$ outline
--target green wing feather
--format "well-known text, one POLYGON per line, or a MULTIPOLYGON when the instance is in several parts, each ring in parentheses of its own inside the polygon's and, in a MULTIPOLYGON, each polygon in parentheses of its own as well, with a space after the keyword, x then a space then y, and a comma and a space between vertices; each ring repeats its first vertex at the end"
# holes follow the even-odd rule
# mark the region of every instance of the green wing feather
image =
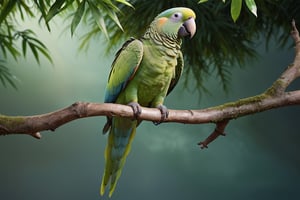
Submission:
POLYGON ((109 76, 108 83, 106 89, 104 102, 109 103, 114 103, 119 95, 124 89, 128 83, 134 76, 139 66, 143 56, 143 46, 142 41, 132 38, 127 41, 117 53, 115 59, 112 64, 112 68, 109 76))

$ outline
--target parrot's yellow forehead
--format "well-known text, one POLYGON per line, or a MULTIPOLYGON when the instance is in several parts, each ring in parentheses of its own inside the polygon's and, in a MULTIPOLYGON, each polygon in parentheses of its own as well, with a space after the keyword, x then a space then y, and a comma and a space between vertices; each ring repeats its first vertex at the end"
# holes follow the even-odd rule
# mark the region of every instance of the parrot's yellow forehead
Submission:
POLYGON ((184 7, 175 7, 177 8, 172 8, 164 11, 157 16, 157 18, 161 18, 165 17, 167 18, 171 17, 174 13, 182 13, 184 19, 193 18, 195 19, 196 18, 196 14, 195 13, 192 9, 184 7))

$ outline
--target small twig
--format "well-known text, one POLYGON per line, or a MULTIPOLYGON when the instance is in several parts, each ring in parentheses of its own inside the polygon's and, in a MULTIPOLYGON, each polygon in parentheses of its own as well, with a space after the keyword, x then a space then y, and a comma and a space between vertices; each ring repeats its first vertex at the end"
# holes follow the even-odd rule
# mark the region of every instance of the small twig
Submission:
POLYGON ((226 135, 225 132, 224 132, 227 125, 229 121, 230 120, 223 120, 225 121, 218 122, 216 123, 216 127, 212 133, 203 141, 198 143, 198 146, 199 144, 201 149, 208 148, 208 144, 212 142, 221 135, 224 136, 226 135))
POLYGON ((295 53, 296 53, 294 61, 294 65, 296 65, 297 71, 295 73, 294 77, 299 77, 300 75, 300 37, 299 32, 296 26, 295 20, 292 20, 292 29, 291 34, 294 40, 295 46, 295 53))
POLYGON ((41 135, 40 132, 36 132, 34 133, 28 134, 37 139, 41 139, 41 135))
POLYGON ((292 27, 292 29, 291 34, 293 38, 296 45, 300 42, 300 38, 299 33, 296 26, 296 24, 294 18, 291 23, 292 27))

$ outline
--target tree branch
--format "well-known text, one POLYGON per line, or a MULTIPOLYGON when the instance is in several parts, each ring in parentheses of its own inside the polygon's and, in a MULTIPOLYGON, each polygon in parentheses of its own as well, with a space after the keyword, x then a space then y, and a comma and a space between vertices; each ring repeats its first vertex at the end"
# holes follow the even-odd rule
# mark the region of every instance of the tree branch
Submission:
MULTIPOLYGON (((225 128, 229 120, 256 113, 285 106, 296 105, 300 105, 300 90, 286 92, 286 89, 294 80, 300 76, 300 36, 293 20, 291 34, 295 43, 295 56, 294 61, 271 86, 262 94, 242 99, 236 101, 213 107, 199 110, 169 110, 169 117, 163 122, 173 122, 189 124, 216 123, 216 128, 208 138, 204 141, 199 143, 203 149, 206 146, 220 135, 224 135, 225 128)), ((104 103, 76 102, 70 106, 50 113, 32 116, 10 116, 0 115, 0 135, 17 134, 27 134, 39 139, 41 138, 40 131, 51 130, 53 131, 62 125, 77 119, 95 116, 118 116, 130 118, 135 118, 131 107, 125 105, 104 103)), ((141 115, 138 117, 142 120, 155 121, 161 121, 161 114, 159 110, 154 108, 149 108, 143 107, 141 115)))
MULTIPOLYGON (((54 131, 57 128, 64 124, 77 119, 96 116, 118 116, 132 118, 134 117, 131 107, 119 104, 101 103, 77 102, 66 108, 46 114, 30 116, 10 116, 0 115, 0 135, 15 134, 27 134, 35 136, 37 132, 48 130, 54 131)), ((226 120, 234 119, 239 117, 256 113, 271 109, 292 105, 300 105, 300 89, 299 91, 287 92, 279 96, 271 96, 264 93, 256 96, 243 99, 218 106, 200 110, 169 110, 169 117, 163 122, 173 122, 189 124, 215 123, 226 120)), ((161 114, 158 109, 142 107, 142 112, 139 118, 143 120, 154 121, 159 121, 161 118, 161 114)))

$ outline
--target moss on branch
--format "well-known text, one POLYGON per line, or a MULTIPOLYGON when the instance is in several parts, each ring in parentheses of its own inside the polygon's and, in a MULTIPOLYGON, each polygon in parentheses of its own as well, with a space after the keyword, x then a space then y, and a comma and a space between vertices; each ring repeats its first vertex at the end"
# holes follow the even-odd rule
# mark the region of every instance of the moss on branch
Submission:
POLYGON ((12 116, 0 115, 0 134, 1 136, 1 132, 5 134, 8 130, 12 130, 17 127, 24 124, 26 119, 24 117, 20 116, 12 116))

